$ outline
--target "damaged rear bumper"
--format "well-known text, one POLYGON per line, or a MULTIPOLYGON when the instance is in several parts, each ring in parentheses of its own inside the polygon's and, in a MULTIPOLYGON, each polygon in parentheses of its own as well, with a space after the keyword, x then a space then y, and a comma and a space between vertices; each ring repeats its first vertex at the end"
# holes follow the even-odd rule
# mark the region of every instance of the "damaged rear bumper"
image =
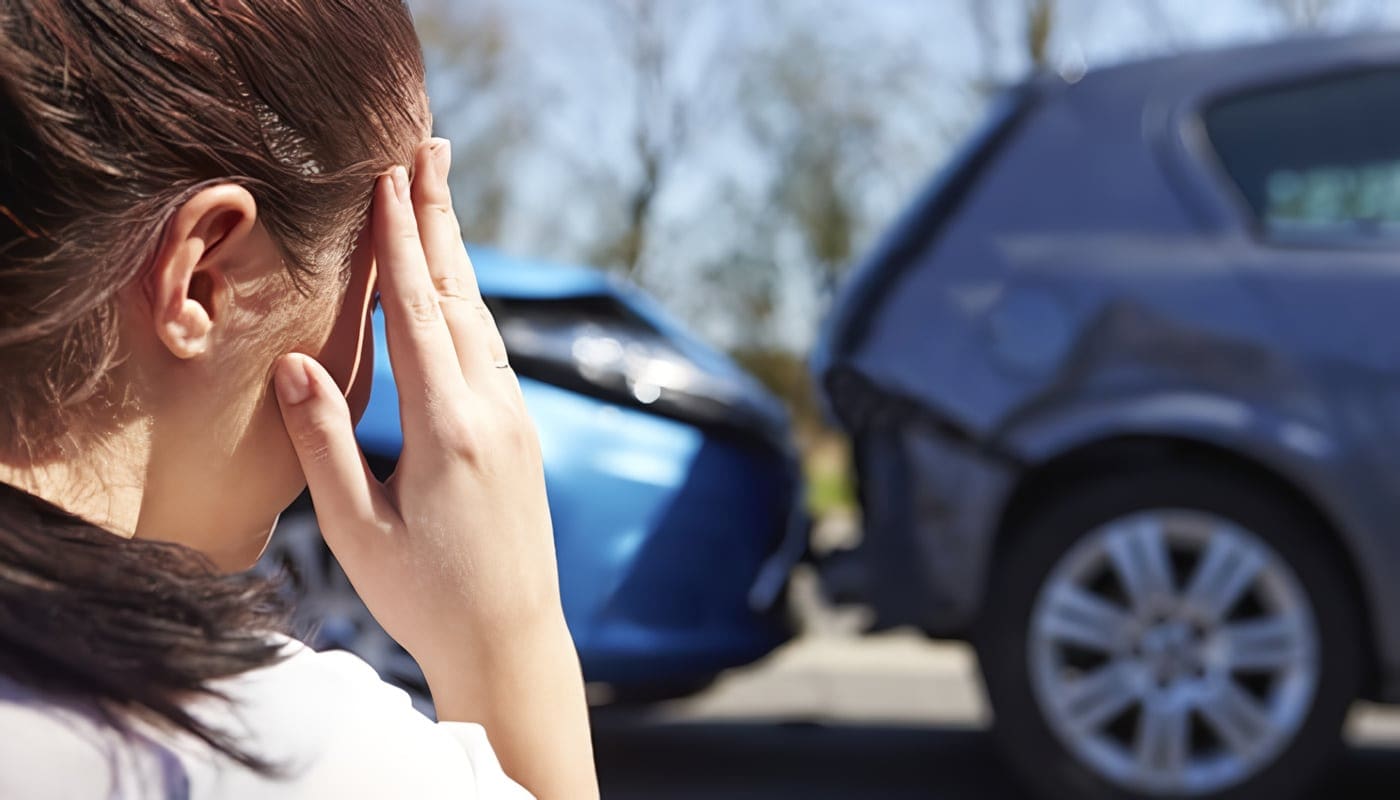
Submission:
POLYGON ((858 601, 873 607, 878 628, 912 625, 937 636, 957 636, 967 631, 981 604, 1001 510, 1018 468, 1012 460, 981 445, 940 420, 926 408, 864 383, 845 387, 847 396, 866 412, 850 421, 863 523, 862 541, 854 550, 842 551, 818 564, 827 594, 839 601, 858 601))

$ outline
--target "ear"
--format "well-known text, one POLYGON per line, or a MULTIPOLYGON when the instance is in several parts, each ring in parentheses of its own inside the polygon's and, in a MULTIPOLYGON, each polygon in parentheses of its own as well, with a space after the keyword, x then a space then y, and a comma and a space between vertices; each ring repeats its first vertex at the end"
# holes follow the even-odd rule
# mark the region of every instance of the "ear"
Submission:
POLYGON ((178 209, 167 224, 158 250, 145 279, 156 337, 176 358, 189 359, 202 355, 210 345, 214 324, 227 303, 226 272, 240 260, 240 251, 247 250, 256 221, 256 202, 247 189, 233 184, 221 184, 200 190, 178 209))

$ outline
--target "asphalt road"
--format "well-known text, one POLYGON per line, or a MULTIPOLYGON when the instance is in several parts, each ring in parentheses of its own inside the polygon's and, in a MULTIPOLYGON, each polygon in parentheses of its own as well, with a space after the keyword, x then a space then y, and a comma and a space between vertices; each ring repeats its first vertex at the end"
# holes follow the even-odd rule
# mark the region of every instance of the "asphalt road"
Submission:
MULTIPOLYGON (((804 637, 758 665, 731 674, 698 697, 646 710, 603 710, 595 715, 595 739, 604 798, 751 799, 919 798, 1015 800, 1026 796, 1006 772, 986 731, 987 716, 971 655, 961 646, 929 643, 914 635, 899 633, 860 638, 829 630, 804 637)), ((1363 706, 1353 716, 1347 735, 1352 745, 1312 796, 1364 800, 1400 797, 1400 712, 1363 706)))
MULTIPOLYGON (((1007 774, 985 732, 951 728, 708 722, 613 727, 605 723, 598 732, 598 761, 605 797, 610 800, 727 798, 731 800, 797 798, 806 800, 935 798, 939 800, 1016 800, 1026 796, 1007 774)), ((1390 800, 1400 794, 1400 750, 1364 747, 1350 749, 1313 794, 1317 799, 1390 800)))
POLYGON ((698 722, 614 727, 604 724, 598 733, 597 752, 604 799, 621 800, 668 798, 687 800, 702 798, 802 798, 812 800, 843 798, 1019 798, 1019 791, 1005 776, 984 733, 955 729, 833 725, 698 722))

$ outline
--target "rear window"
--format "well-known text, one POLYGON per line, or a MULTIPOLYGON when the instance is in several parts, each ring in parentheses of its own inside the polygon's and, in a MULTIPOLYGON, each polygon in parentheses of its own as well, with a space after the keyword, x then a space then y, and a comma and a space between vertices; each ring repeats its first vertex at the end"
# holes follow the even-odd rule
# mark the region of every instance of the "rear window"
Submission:
POLYGON ((1319 234, 1357 238, 1393 238, 1400 235, 1400 69, 1331 76, 1303 83, 1240 94, 1212 105, 1205 114, 1206 130, 1223 166, 1266 232, 1284 234, 1319 234))

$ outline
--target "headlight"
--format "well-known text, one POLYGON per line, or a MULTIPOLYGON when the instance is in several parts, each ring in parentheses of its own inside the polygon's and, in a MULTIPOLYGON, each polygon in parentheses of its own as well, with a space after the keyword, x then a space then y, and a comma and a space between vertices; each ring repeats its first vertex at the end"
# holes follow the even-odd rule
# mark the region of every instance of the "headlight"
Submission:
POLYGON ((612 297, 595 296, 551 300, 487 299, 517 373, 620 404, 644 408, 658 414, 709 427, 735 428, 766 436, 786 436, 786 419, 779 406, 736 368, 731 375, 700 366, 653 325, 612 297))

